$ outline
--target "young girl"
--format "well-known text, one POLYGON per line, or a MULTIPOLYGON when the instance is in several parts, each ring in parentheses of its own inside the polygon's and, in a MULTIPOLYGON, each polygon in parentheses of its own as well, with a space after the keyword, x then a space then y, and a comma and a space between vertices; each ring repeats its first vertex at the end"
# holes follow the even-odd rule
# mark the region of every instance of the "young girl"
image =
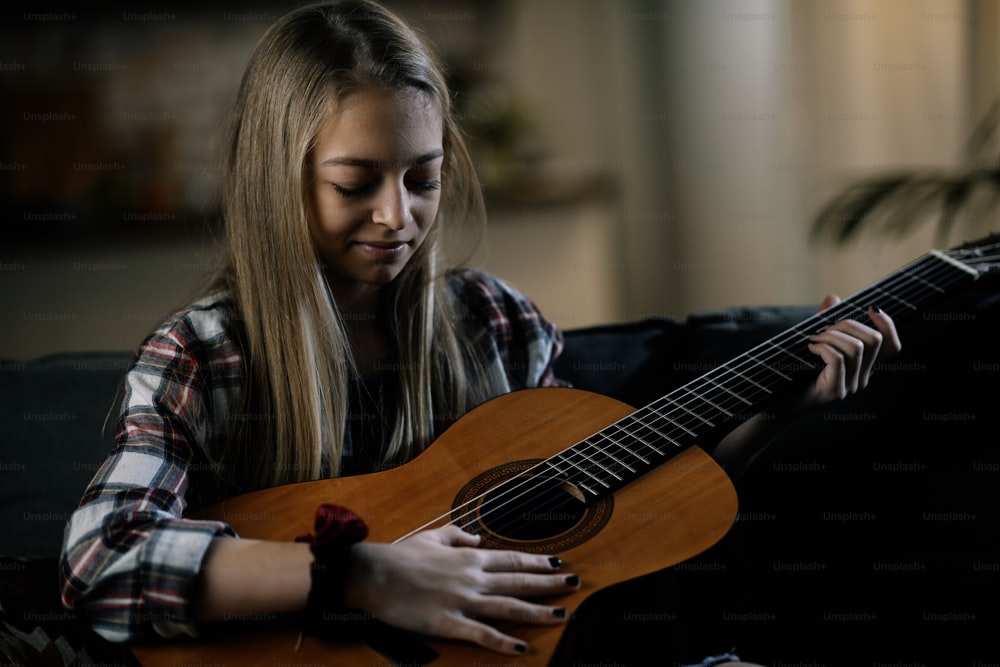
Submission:
MULTIPOLYGON (((342 604, 404 629, 469 641, 508 655, 529 650, 524 642, 497 629, 491 621, 563 623, 566 610, 531 600, 576 590, 580 579, 551 556, 475 548, 479 539, 454 527, 426 531, 394 545, 352 540, 338 545, 338 572, 320 574, 316 545, 239 539, 225 523, 186 519, 190 511, 237 493, 283 484, 379 470, 410 460, 459 415, 489 397, 521 388, 558 385, 551 367, 563 344, 560 333, 525 297, 487 273, 455 268, 445 243, 462 225, 481 223, 485 208, 439 66, 419 39, 398 18, 374 4, 354 0, 298 9, 276 22, 257 45, 241 83, 229 130, 223 186, 227 249, 220 269, 200 299, 167 320, 142 343, 127 374, 114 449, 91 483, 67 527, 61 568, 63 601, 107 640, 122 641, 148 634, 195 634, 198 623, 246 614, 305 610, 321 585, 342 604)), ((845 320, 816 337, 813 349, 827 365, 800 403, 817 406, 863 387, 877 354, 899 348, 889 316, 871 311, 875 329, 845 320)), ((720 443, 717 457, 733 461, 751 452, 757 423, 753 419, 720 443)))

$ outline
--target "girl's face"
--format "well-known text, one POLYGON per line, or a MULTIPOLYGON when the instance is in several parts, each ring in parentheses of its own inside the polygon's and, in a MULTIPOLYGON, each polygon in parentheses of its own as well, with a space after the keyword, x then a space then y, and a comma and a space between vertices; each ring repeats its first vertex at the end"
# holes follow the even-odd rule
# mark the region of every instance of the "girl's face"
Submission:
POLYGON ((418 90, 394 91, 370 88, 346 96, 333 115, 321 124, 309 161, 314 177, 309 189, 311 231, 333 292, 339 298, 359 298, 395 279, 426 237, 439 209, 443 150, 443 122, 436 102, 418 90))

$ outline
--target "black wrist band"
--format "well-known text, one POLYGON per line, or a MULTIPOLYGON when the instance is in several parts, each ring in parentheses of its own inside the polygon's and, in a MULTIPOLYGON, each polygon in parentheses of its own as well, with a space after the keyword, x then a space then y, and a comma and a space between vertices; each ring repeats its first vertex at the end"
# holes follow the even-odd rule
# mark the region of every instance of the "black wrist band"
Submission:
MULTIPOLYGON (((368 528, 361 516, 346 508, 331 504, 325 504, 317 508, 314 526, 315 534, 300 535, 295 541, 308 543, 314 559, 310 567, 311 584, 306 608, 302 619, 304 628, 307 632, 327 635, 332 634, 351 616, 345 608, 345 591, 351 563, 351 552, 353 545, 365 539, 368 534, 368 528)), ((364 615, 357 611, 358 618, 364 615)))

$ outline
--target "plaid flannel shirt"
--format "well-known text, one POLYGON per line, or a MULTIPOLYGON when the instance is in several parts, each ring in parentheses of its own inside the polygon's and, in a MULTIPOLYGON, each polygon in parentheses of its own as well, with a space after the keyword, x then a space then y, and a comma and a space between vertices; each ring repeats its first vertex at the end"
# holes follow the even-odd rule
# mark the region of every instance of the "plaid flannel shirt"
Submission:
MULTIPOLYGON (((210 542, 218 536, 237 536, 226 523, 184 518, 187 511, 224 498, 227 489, 215 473, 214 457, 238 406, 243 377, 241 354, 227 327, 233 309, 224 294, 200 300, 169 318, 141 344, 126 375, 114 448, 89 485, 67 525, 60 565, 62 601, 67 609, 76 611, 98 634, 114 642, 157 633, 161 635, 196 634, 191 606, 194 585, 210 542)), ((448 276, 452 288, 477 324, 477 336, 507 381, 507 390, 563 384, 553 376, 552 364, 564 345, 560 330, 544 319, 530 300, 498 279, 480 271, 466 270, 448 276)))

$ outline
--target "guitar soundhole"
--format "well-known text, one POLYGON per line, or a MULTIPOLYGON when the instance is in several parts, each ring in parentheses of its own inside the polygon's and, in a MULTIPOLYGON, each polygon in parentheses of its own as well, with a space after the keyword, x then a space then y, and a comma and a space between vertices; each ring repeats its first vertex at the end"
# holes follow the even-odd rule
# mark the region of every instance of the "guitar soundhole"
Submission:
POLYGON ((578 489, 564 480, 546 475, 534 475, 529 472, 540 460, 523 460, 504 464, 491 469, 473 479, 458 493, 453 504, 452 521, 464 529, 482 536, 481 546, 489 548, 509 548, 538 553, 558 553, 583 543, 599 531, 610 518, 613 507, 613 497, 609 496, 588 502, 578 489))
MULTIPOLYGON (((504 491, 490 491, 485 495, 481 507, 498 507, 496 511, 480 513, 479 522, 492 534, 518 541, 534 541, 551 538, 565 533, 578 525, 585 515, 586 505, 569 493, 559 480, 551 478, 532 478, 534 499, 530 505, 509 511, 504 507, 507 503, 504 491)), ((515 483, 529 480, 515 477, 515 483)))

